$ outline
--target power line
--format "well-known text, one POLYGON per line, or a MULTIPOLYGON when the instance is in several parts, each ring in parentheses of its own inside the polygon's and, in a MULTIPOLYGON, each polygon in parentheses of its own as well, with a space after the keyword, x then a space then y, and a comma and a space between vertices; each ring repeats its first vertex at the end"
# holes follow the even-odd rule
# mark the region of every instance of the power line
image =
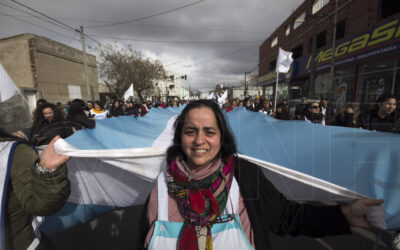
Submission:
POLYGON ((131 38, 113 37, 97 36, 99 35, 89 34, 92 36, 96 37, 112 39, 119 40, 135 41, 139 42, 143 42, 162 43, 179 43, 206 44, 226 44, 245 43, 255 43, 264 42, 260 40, 258 41, 179 41, 157 40, 139 39, 131 38))
MULTIPOLYGON (((42 21, 48 22, 56 26, 62 28, 66 28, 56 23, 54 23, 50 21, 39 16, 33 15, 33 14, 19 9, 13 6, 8 5, 4 3, 0 3, 0 5, 6 6, 7 7, 11 9, 13 9, 19 12, 27 14, 27 15, 38 19, 42 21)), ((4 15, 9 17, 13 17, 13 15, 5 14, 4 15)), ((17 19, 20 20, 22 19, 17 19)))
MULTIPOLYGON (((100 25, 87 26, 84 28, 96 28, 103 27, 112 26, 129 23, 143 20, 152 18, 158 16, 173 12, 186 8, 193 5, 198 4, 205 1, 206 0, 200 0, 177 8, 165 11, 159 13, 144 17, 140 18, 123 21, 108 24, 100 25)), ((11 0, 14 1, 16 0, 11 0)))
MULTIPOLYGON (((256 31, 238 30, 234 30, 214 28, 191 27, 181 26, 166 25, 150 24, 146 24, 137 23, 131 25, 138 26, 153 27, 179 29, 185 29, 194 31, 198 30, 203 31, 220 32, 237 33, 261 34, 265 34, 267 32, 263 31, 256 31)), ((74 18, 67 18, 59 17, 56 19, 61 20, 66 20, 82 22, 95 22, 106 23, 110 23, 109 21, 101 20, 86 19, 74 18)), ((12 15, 15 16, 19 16, 23 17, 28 15, 12 15)))
MULTIPOLYGON (((12 16, 2 12, 0 12, 2 14, 5 16, 7 16, 17 20, 34 26, 40 28, 54 33, 64 37, 68 37, 66 35, 50 29, 33 23, 31 22, 29 22, 25 20, 12 16)), ((74 40, 79 41, 79 40, 71 38, 74 40)))
POLYGON ((49 16, 34 9, 28 6, 18 2, 15 0, 11 0, 11 1, 16 3, 34 12, 46 17, 47 18, 68 28, 74 31, 80 32, 80 31, 62 22, 60 22, 60 21, 49 16))

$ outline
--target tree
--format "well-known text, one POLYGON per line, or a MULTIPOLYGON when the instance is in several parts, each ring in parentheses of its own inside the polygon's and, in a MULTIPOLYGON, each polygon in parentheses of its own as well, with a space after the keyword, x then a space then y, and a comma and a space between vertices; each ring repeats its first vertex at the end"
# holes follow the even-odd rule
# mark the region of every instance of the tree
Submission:
POLYGON ((134 89, 138 95, 140 102, 143 102, 143 91, 149 91, 153 90, 154 86, 153 82, 157 80, 164 79, 166 75, 163 65, 157 60, 153 62, 149 59, 144 57, 141 52, 134 50, 130 45, 126 48, 119 49, 117 46, 113 46, 108 44, 106 48, 103 49, 99 47, 96 48, 100 55, 100 63, 98 63, 98 69, 101 77, 110 90, 112 95, 119 99, 121 98, 132 83, 134 84, 134 89))

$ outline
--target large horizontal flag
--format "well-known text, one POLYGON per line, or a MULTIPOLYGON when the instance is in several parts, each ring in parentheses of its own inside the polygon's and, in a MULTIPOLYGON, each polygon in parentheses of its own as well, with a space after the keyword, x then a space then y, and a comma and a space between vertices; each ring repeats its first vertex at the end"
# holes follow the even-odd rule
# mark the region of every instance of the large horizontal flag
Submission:
MULTIPOLYGON (((349 128, 317 125, 301 121, 286 121, 276 120, 262 113, 256 113, 239 108, 225 114, 236 139, 240 156, 259 165, 276 187, 290 199, 295 200, 326 201, 330 200, 347 202, 357 198, 367 197, 385 199, 384 210, 370 211, 369 215, 374 224, 382 228, 400 229, 400 172, 398 166, 400 155, 397 151, 400 146, 400 135, 349 128)), ((56 144, 56 151, 73 157, 67 164, 72 187, 72 192, 67 204, 56 214, 47 218, 42 228, 48 235, 90 219, 95 215, 114 208, 143 204, 151 190, 153 182, 165 164, 165 152, 173 137, 173 122, 184 107, 163 109, 154 107, 143 117, 138 118, 128 117, 111 118, 106 120, 97 121, 95 129, 79 131, 65 140, 60 139, 56 144)))

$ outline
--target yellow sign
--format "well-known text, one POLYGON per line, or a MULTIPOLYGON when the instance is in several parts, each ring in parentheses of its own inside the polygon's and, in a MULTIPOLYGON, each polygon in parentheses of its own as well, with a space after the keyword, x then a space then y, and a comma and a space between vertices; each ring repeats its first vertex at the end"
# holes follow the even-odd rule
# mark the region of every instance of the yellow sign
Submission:
MULTIPOLYGON (((384 24, 379 26, 371 31, 360 35, 350 40, 340 44, 336 47, 335 52, 335 57, 339 57, 348 54, 367 48, 380 44, 384 43, 392 39, 400 38, 400 20, 398 19, 384 24)), ((319 63, 326 62, 332 59, 333 53, 331 48, 320 51, 315 58, 315 63, 319 63)), ((313 56, 310 56, 306 68, 308 69, 313 56)))

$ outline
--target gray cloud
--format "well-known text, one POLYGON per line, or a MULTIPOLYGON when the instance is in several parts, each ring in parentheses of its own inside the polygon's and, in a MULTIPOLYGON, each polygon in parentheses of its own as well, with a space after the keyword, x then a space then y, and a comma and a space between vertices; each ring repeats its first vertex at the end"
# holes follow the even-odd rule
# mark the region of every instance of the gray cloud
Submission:
MULTIPOLYGON (((136 22, 106 27, 86 27, 84 31, 103 44, 116 42, 121 46, 131 45, 137 50, 143 51, 149 57, 160 60, 169 71, 177 75, 188 75, 188 79, 185 84, 195 89, 206 90, 213 88, 216 83, 228 82, 239 83, 244 77, 244 72, 254 69, 253 73, 257 74, 258 52, 259 46, 276 28, 283 21, 301 4, 304 0, 220 0, 216 1, 207 0, 198 4, 167 14, 136 22)), ((98 25, 145 17, 191 3, 183 0, 154 0, 150 1, 140 0, 119 0, 115 1, 97 0, 71 0, 67 1, 57 0, 37 0, 33 1, 21 0, 22 3, 59 20, 73 27, 98 25)), ((47 37, 80 49, 81 45, 78 33, 61 28, 4 6, 0 6, 0 21, 2 25, 0 32, 0 38, 6 37, 23 33, 33 33, 47 37)), ((28 11, 9 0, 2 0, 3 3, 25 11, 28 11)), ((97 46, 95 42, 87 38, 87 44, 92 47, 97 46)))

